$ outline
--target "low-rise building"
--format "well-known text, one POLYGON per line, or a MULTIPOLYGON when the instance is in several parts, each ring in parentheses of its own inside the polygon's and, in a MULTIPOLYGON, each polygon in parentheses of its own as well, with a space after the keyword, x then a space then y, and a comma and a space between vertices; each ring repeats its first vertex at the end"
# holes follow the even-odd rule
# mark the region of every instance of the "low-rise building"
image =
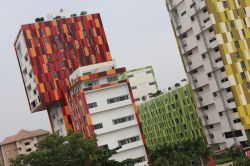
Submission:
POLYGON ((0 159, 0 166, 10 166, 10 159, 14 159, 17 155, 26 154, 37 150, 37 143, 44 139, 49 133, 50 132, 40 129, 31 131, 23 130, 20 131, 15 135, 7 137, 0 143, 1 148, 0 159), (1 157, 2 155, 2 160, 3 162, 1 164, 1 157))
POLYGON ((184 79, 180 84, 178 83, 173 87, 169 87, 166 91, 161 93, 160 95, 149 100, 138 106, 138 110, 141 121, 144 134, 145 135, 147 144, 150 149, 154 149, 158 146, 166 144, 175 144, 187 140, 193 140, 198 138, 203 137, 202 130, 198 117, 192 94, 191 87, 184 79))

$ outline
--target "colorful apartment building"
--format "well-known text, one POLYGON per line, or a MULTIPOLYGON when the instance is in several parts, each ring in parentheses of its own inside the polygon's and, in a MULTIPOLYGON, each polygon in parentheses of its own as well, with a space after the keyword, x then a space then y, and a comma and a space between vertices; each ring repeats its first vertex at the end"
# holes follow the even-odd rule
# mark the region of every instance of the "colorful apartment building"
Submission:
POLYGON ((177 144, 184 141, 191 140, 195 140, 199 138, 203 138, 202 128, 198 117, 193 97, 191 86, 185 80, 180 83, 176 83, 174 87, 169 87, 168 89, 158 96, 151 99, 138 106, 138 110, 147 144, 150 149, 154 149, 160 146, 167 144, 177 144))
POLYGON ((199 116, 202 120, 202 123, 208 143, 214 151, 224 149, 230 147, 235 144, 239 145, 243 142, 250 140, 250 105, 250 77, 249 73, 250 67, 249 58, 249 48, 250 24, 249 20, 250 16, 250 2, 242 0, 233 0, 229 1, 221 0, 166 0, 167 6, 183 63, 188 79, 191 83, 194 94, 199 116))
POLYGON ((44 139, 49 133, 50 132, 40 129, 31 131, 23 130, 20 131, 15 135, 7 137, 0 143, 0 151, 1 149, 0 156, 0 166, 11 166, 10 160, 13 159, 15 159, 16 156, 23 154, 27 154, 33 152, 37 150, 37 143, 38 143, 44 139))
POLYGON ((132 90, 137 106, 138 105, 150 99, 151 96, 158 91, 158 87, 154 72, 152 66, 147 66, 147 67, 130 70, 125 73, 125 78, 129 79, 129 80, 132 90))
POLYGON ((99 14, 87 14, 82 11, 80 16, 73 15, 65 14, 63 10, 50 14, 49 18, 55 17, 53 20, 45 21, 42 19, 35 23, 22 25, 15 43, 16 51, 31 112, 35 112, 47 110, 53 131, 57 131, 63 135, 67 135, 67 130, 71 129, 82 132, 83 136, 87 138, 96 134, 98 140, 97 145, 107 148, 122 147, 112 158, 118 161, 129 159, 135 159, 139 162, 135 166, 147 165, 148 161, 146 146, 134 100, 128 80, 120 78, 126 70, 125 68, 116 68, 111 56, 101 19, 99 14))

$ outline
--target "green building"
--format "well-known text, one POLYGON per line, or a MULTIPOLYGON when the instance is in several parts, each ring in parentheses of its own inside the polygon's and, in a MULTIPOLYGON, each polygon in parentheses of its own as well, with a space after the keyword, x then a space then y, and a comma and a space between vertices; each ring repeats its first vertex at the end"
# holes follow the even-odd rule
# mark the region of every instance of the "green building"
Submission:
POLYGON ((170 88, 165 92, 156 97, 152 98, 149 100, 138 106, 138 110, 144 134, 146 138, 148 147, 151 149, 154 149, 158 146, 165 144, 176 144, 185 140, 193 140, 198 138, 203 137, 202 129, 199 121, 192 95, 191 87, 185 80, 181 84, 177 83, 174 87, 170 88))

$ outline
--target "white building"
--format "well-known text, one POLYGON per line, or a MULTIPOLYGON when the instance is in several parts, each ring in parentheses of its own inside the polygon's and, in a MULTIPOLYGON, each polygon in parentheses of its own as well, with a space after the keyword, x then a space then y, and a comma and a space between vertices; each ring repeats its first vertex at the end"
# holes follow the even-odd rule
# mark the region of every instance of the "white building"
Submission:
POLYGON ((216 24, 214 18, 208 11, 208 10, 212 11, 214 9, 209 9, 212 5, 208 6, 204 0, 166 0, 166 1, 177 42, 188 79, 191 83, 198 109, 198 113, 202 123, 208 143, 214 151, 220 150, 248 140, 246 133, 242 124, 240 118, 231 88, 234 83, 228 79, 222 57, 223 52, 219 47, 221 43, 218 42, 213 25, 216 24))
MULTIPOLYGON (((73 85, 70 90, 71 98, 74 99, 74 94, 79 97, 82 91, 87 104, 86 117, 90 117, 86 122, 92 124, 95 135, 96 133, 98 146, 111 149, 121 146, 123 147, 117 151, 119 152, 111 158, 118 161, 122 161, 130 158, 139 161, 136 165, 141 166, 147 165, 148 158, 145 148, 145 143, 142 132, 138 124, 139 120, 136 110, 135 104, 133 101, 133 96, 129 87, 128 81, 122 79, 122 73, 125 72, 125 68, 115 69, 115 61, 111 61, 77 68, 77 70, 70 75, 70 79, 73 85)), ((73 123, 76 122, 79 117, 72 115, 73 123)), ((75 123, 74 126, 79 130, 81 123, 75 123)), ((80 106, 76 106, 78 112, 82 113, 80 106)), ((77 103, 81 103, 78 99, 77 103)))
POLYGON ((143 103, 143 102, 148 100, 152 94, 157 92, 158 90, 158 88, 154 73, 152 66, 146 66, 148 67, 140 68, 132 70, 126 72, 126 77, 129 79, 130 83, 133 93, 135 100, 137 105, 143 103))

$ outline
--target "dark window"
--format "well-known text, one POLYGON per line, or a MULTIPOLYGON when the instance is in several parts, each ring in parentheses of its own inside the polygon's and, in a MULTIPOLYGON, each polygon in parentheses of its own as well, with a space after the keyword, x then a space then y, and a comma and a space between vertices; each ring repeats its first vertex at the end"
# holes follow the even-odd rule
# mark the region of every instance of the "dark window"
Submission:
POLYGON ((30 145, 30 142, 25 142, 25 144, 24 142, 25 146, 30 145))
POLYGON ((209 78, 211 77, 211 73, 209 73, 207 74, 209 78))
POLYGON ((31 150, 33 149, 30 148, 26 149, 26 152, 31 152, 31 150))
POLYGON ((53 72, 53 76, 54 78, 58 78, 57 72, 53 72))
POLYGON ((223 112, 219 112, 219 115, 222 116, 223 116, 223 112))
POLYGON ((94 130, 100 129, 104 127, 103 126, 102 123, 97 124, 93 125, 94 130))
POLYGON ((208 23, 206 22, 210 21, 210 17, 209 17, 205 19, 204 22, 204 23, 208 23))
POLYGON ((247 82, 246 85, 247 89, 250 89, 250 82, 247 82))
POLYGON ((185 11, 181 13, 181 16, 184 16, 186 13, 186 11, 185 11))
POLYGON ((246 78, 246 76, 244 72, 242 72, 240 73, 242 80, 245 80, 246 78))
POLYGON ((151 69, 150 71, 146 71, 146 74, 151 74, 152 73, 151 69))
POLYGON ((195 17, 193 16, 189 17, 191 18, 191 21, 195 21, 195 17))
POLYGON ((241 66, 244 70, 246 67, 246 65, 244 61, 239 62, 241 63, 241 66))
POLYGON ((110 82, 117 81, 118 80, 118 76, 109 76, 111 77, 107 77, 107 81, 110 82))
POLYGON ((127 144, 132 143, 140 140, 139 136, 134 136, 136 137, 133 137, 125 139, 118 141, 119 146, 121 146, 127 144))
POLYGON ((134 86, 130 88, 133 90, 138 88, 136 87, 138 86, 134 86))
POLYGON ((107 99, 107 103, 110 104, 122 101, 130 99, 129 98, 129 96, 128 95, 124 95, 122 96, 109 99, 107 99))
POLYGON ((227 1, 222 1, 224 9, 225 8, 227 8, 227 1))
POLYGON ((125 117, 113 120, 113 124, 115 125, 120 123, 124 123, 125 122, 134 120, 134 115, 130 115, 130 116, 125 117))
POLYGON ((233 20, 229 20, 231 21, 229 22, 232 29, 233 28, 235 27, 234 21, 233 20))
POLYGON ((88 106, 89 109, 97 107, 97 103, 95 102, 91 103, 89 103, 88 106))
POLYGON ((156 83, 155 82, 151 82, 151 83, 148 84, 150 85, 155 85, 156 83))
POLYGON ((136 98, 135 100, 136 102, 141 100, 139 99, 141 98, 136 98))
POLYGON ((240 59, 238 58, 240 58, 240 53, 238 52, 235 53, 236 58, 240 59))
POLYGON ((236 48, 240 48, 239 42, 237 41, 234 42, 236 48))
POLYGON ((205 59, 206 58, 206 54, 202 54, 202 58, 205 59))

